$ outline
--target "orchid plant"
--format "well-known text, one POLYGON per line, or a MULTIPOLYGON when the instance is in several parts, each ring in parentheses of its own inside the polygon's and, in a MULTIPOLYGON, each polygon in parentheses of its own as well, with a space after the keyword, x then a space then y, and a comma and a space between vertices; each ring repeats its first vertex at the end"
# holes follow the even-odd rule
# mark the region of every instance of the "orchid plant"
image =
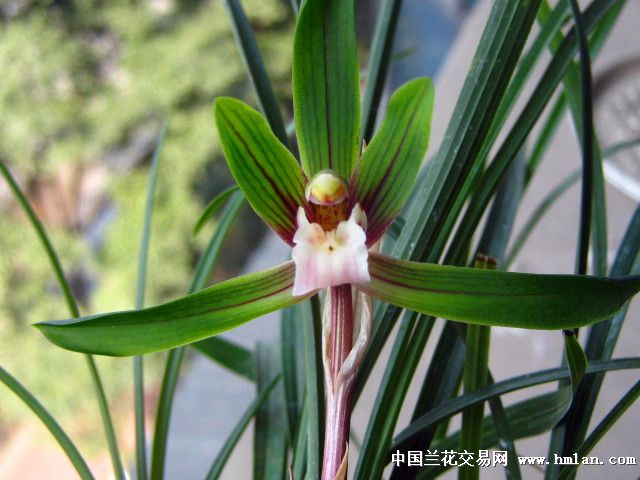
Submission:
MULTIPOLYGON (((387 248, 385 233, 395 224, 404 236, 413 220, 424 227, 428 221, 406 210, 401 221, 396 220, 411 192, 427 152, 435 91, 429 78, 417 78, 398 88, 389 99, 385 117, 370 142, 364 142, 353 0, 306 0, 299 11, 294 40, 293 77, 294 118, 299 161, 269 119, 239 100, 221 96, 214 102, 215 121, 229 168, 250 205, 290 248, 292 260, 267 270, 227 280, 168 303, 144 309, 103 314, 60 321, 47 321, 35 325, 50 341, 66 349, 93 354, 120 356, 138 355, 184 346, 217 335, 265 314, 316 298, 323 299, 321 347, 326 399, 322 480, 346 478, 351 407, 359 371, 368 357, 375 317, 380 325, 387 317, 375 314, 373 300, 418 314, 481 326, 501 326, 533 329, 572 330, 610 318, 640 289, 640 276, 536 275, 450 265, 438 265, 437 241, 427 242, 436 254, 413 255, 413 247, 406 250, 387 248)), ((520 27, 500 30, 505 35, 524 29, 527 34, 540 2, 518 2, 496 1, 492 18, 509 18, 520 27)), ((442 149, 426 176, 445 171, 447 149, 442 149)), ((418 200, 432 195, 428 178, 415 188, 418 200)), ((479 48, 489 56, 491 31, 479 48)), ((517 52, 524 47, 525 36, 512 43, 517 52)), ((402 445, 416 438, 408 433, 395 443, 402 445)), ((372 471, 384 464, 385 449, 372 471)), ((435 196, 440 190, 435 180, 431 180, 435 196)), ((507 80, 514 69, 501 73, 507 80)), ((481 76, 469 81, 480 85, 481 76)))

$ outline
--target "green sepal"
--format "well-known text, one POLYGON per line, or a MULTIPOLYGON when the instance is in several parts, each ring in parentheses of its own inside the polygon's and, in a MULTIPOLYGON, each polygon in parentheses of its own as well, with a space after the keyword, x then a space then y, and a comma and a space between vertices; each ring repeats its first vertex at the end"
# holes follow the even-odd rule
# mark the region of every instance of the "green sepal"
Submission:
POLYGON ((388 303, 422 313, 451 320, 482 325, 555 330, 581 327, 612 317, 640 288, 640 277, 603 278, 578 275, 558 275, 517 273, 438 265, 400 260, 371 253, 369 259, 371 282, 357 286, 363 291, 388 303))
POLYGON ((264 314, 298 303, 309 296, 293 297, 291 293, 294 277, 294 263, 290 261, 276 267, 225 281, 208 288, 164 304, 140 310, 109 313, 67 320, 42 322, 34 325, 52 342, 65 349, 88 353, 116 356, 138 355, 182 346, 230 330, 264 314))

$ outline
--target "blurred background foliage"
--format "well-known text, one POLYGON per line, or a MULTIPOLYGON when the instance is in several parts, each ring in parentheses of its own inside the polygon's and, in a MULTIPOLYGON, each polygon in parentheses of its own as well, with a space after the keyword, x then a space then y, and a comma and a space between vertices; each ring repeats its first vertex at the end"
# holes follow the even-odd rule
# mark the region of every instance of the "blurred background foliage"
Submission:
MULTIPOLYGON (((168 125, 162 150, 149 259, 147 305, 183 295, 189 283, 190 273, 209 232, 205 230, 195 240, 191 235, 193 225, 209 199, 232 182, 221 156, 211 110, 215 95, 229 94, 255 103, 220 0, 72 1, 0 0, 0 159, 8 165, 21 184, 52 237, 84 313, 133 308, 137 258, 150 158, 165 120, 168 125)), ((83 357, 55 348, 29 326, 32 322, 49 318, 64 318, 69 316, 50 267, 32 229, 2 183, 0 193, 0 361, 66 424, 74 417, 85 419, 84 425, 71 425, 72 432, 88 434, 98 414, 83 357)), ((245 0, 243 4, 255 30, 279 98, 289 106, 292 18, 289 3, 277 0, 245 0)), ((260 238, 263 228, 246 209, 231 236, 234 247, 221 261, 218 277, 230 275, 260 238)), ((106 358, 98 360, 116 415, 129 411, 131 371, 106 358)), ((1 395, 0 432, 16 424, 28 411, 11 395, 1 395)), ((147 362, 152 376, 160 364, 147 362)))

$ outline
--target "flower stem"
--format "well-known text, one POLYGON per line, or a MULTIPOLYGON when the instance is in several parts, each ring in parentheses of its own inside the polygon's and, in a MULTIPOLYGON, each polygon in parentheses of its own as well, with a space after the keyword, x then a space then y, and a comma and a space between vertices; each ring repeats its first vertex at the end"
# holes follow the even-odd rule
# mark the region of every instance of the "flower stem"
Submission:
POLYGON ((331 330, 332 334, 331 343, 331 372, 333 379, 337 378, 339 372, 341 367, 351 350, 353 330, 353 311, 351 289, 351 285, 342 285, 340 286, 331 288, 331 330))
POLYGON ((324 452, 322 475, 322 480, 334 480, 346 451, 349 434, 353 377, 339 374, 345 360, 351 351, 354 322, 352 294, 351 285, 342 285, 337 287, 332 287, 330 293, 330 319, 324 318, 324 322, 330 322, 330 335, 326 351, 323 359, 327 367, 325 371, 329 378, 325 378, 327 387, 324 452))
POLYGON ((334 480, 338 472, 340 465, 345 454, 348 440, 349 432, 351 408, 351 395, 352 389, 350 385, 348 388, 340 388, 333 394, 328 394, 327 399, 327 407, 325 423, 325 436, 324 453, 322 473, 322 480, 334 480))

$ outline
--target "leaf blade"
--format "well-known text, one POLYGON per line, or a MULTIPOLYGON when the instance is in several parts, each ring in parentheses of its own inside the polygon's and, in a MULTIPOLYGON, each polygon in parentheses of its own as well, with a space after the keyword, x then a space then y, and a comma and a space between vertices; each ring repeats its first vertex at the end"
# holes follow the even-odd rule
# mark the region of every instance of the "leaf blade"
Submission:
POLYGON ((563 334, 565 346, 565 353, 570 372, 570 377, 572 389, 575 393, 586 371, 587 363, 587 359, 583 350, 575 334, 571 331, 563 331, 563 334))
POLYGON ((250 24, 239 0, 224 0, 223 3, 231 21, 232 30, 248 74, 253 84, 261 108, 272 130, 276 136, 283 144, 287 144, 287 136, 282 116, 258 46, 250 24))
POLYGON ((206 476, 206 480, 214 480, 219 478, 228 459, 241 437, 249 423, 259 408, 261 408, 281 378, 277 376, 265 386, 251 404, 247 408, 225 441, 220 451, 216 457, 206 476))
MULTIPOLYGON (((26 214, 42 245, 49 260, 58 284, 61 289, 70 314, 74 317, 80 317, 80 312, 68 280, 65 274, 59 257, 42 223, 31 206, 28 200, 4 163, 0 159, 0 173, 5 179, 10 189, 26 214)), ((115 475, 118 480, 124 479, 124 472, 107 400, 104 392, 104 388, 94 358, 86 355, 86 360, 99 408, 104 431, 115 475)))
MULTIPOLYGON (((514 439, 521 439, 541 434, 553 427, 561 418, 571 401, 570 389, 564 388, 537 396, 512 405, 505 409, 507 420, 513 431, 514 439)), ((487 416, 483 420, 482 439, 480 449, 490 449, 496 446, 500 446, 498 437, 495 430, 491 416, 487 416)), ((460 437, 459 430, 433 445, 433 449, 440 451, 457 448, 460 437)), ((435 467, 423 467, 416 478, 422 480, 434 478, 451 468, 451 466, 439 466, 435 467)))
MULTIPOLYGON (((280 384, 276 390, 256 412, 256 424, 254 432, 254 447, 253 451, 254 467, 253 479, 258 480, 266 480, 285 477, 285 468, 287 452, 285 408, 284 393, 280 384)), ((259 393, 267 388, 273 379, 281 377, 281 364, 279 356, 278 345, 274 340, 269 342, 258 342, 256 354, 257 359, 256 388, 259 393)))
POLYGON ((254 368, 255 362, 253 352, 235 343, 230 341, 219 336, 213 336, 191 344, 191 346, 217 363, 250 381, 255 381, 255 376, 254 368))
MULTIPOLYGON (((581 458, 589 453, 616 422, 626 411, 629 407, 633 405, 640 396, 640 381, 634 384, 625 394, 621 399, 608 413, 604 419, 600 422, 589 436, 580 446, 577 450, 578 457, 581 458)), ((572 477, 579 465, 569 465, 561 470, 558 480, 565 480, 572 477)))
POLYGON ((40 419, 61 447, 70 461, 73 465, 81 479, 86 480, 93 480, 94 478, 87 464, 75 445, 58 423, 41 403, 16 379, 11 374, 0 366, 0 381, 23 401, 28 408, 40 419))
MULTIPOLYGON (((155 480, 164 476, 165 457, 172 407, 181 367, 187 347, 179 347, 170 351, 166 360, 156 415, 156 419, 151 457, 151 479, 155 480)), ((231 200, 221 215, 221 219, 208 244, 198 261, 189 291, 191 293, 202 289, 206 283, 217 259, 223 243, 229 232, 243 200, 241 192, 234 192, 231 200)), ((217 361, 226 366, 225 361, 228 361, 228 349, 221 352, 221 348, 232 345, 226 340, 218 338, 216 343, 209 343, 208 355, 217 361), (224 351, 226 358, 219 358, 224 351)), ((234 359, 235 364, 242 361, 238 359, 234 359)))
POLYGON ((298 305, 303 324, 304 366, 306 383, 305 387, 306 397, 305 402, 308 408, 307 425, 307 478, 319 478, 321 473, 321 461, 323 454, 323 447, 325 406, 321 338, 321 312, 319 299, 317 295, 307 302, 298 305))
MULTIPOLYGON (((136 285, 136 309, 143 308, 146 287, 148 255, 151 233, 151 224, 154 207, 154 200, 157 183, 160 155, 166 131, 166 123, 159 136, 153 156, 147 184, 147 191, 139 255, 136 285)), ((147 480, 147 467, 145 420, 144 387, 144 364, 142 356, 135 356, 134 361, 134 402, 135 424, 136 475, 138 480, 147 480)))
POLYGON ((363 101, 363 111, 362 139, 368 143, 372 136, 383 91, 392 55, 395 33, 402 4, 402 0, 385 0, 379 10, 374 39, 370 54, 366 88, 363 101))
MULTIPOLYGON (((533 373, 529 373, 491 384, 447 402, 442 403, 420 417, 414 420, 404 429, 395 436, 390 450, 402 449, 412 440, 419 437, 424 431, 466 408, 487 400, 493 396, 500 395, 536 385, 569 378, 570 374, 567 367, 558 367, 533 373)), ((587 367, 586 374, 592 374, 609 371, 640 368, 640 357, 614 359, 602 362, 598 361, 591 362, 587 367)))
POLYGON ((197 235, 210 218, 214 216, 229 198, 231 194, 240 189, 236 185, 229 187, 218 194, 209 202, 195 224, 193 231, 193 236, 197 235))

